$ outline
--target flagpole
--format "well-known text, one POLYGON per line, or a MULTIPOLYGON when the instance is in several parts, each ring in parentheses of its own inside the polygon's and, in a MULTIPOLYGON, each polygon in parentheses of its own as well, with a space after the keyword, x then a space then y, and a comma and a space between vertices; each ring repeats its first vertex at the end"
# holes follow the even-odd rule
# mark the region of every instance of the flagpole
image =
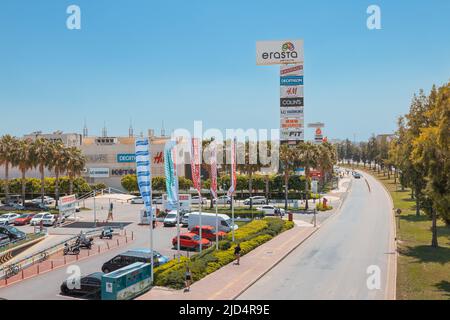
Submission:
POLYGON ((177 196, 177 253, 178 261, 180 261, 180 202, 179 193, 177 196))
MULTIPOLYGON (((215 230, 216 234, 216 250, 220 249, 219 248, 218 239, 218 230, 219 232, 218 225, 218 202, 216 198, 215 210, 216 212, 216 226, 215 230)), ((212 197, 211 200, 212 201, 213 201, 212 197)))
POLYGON ((232 194, 231 197, 232 214, 232 242, 236 241, 235 240, 234 227, 234 194, 232 194))

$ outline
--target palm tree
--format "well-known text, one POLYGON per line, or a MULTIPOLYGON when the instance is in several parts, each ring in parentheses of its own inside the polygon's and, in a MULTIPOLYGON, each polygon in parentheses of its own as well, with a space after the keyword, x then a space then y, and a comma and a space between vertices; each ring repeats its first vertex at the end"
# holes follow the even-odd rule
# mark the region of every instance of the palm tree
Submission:
POLYGON ((306 200, 306 204, 305 209, 308 210, 309 187, 309 183, 310 167, 316 167, 318 163, 318 157, 319 153, 318 151, 318 147, 310 142, 302 142, 296 147, 297 151, 296 153, 298 162, 305 167, 305 175, 306 181, 305 186, 306 200))
POLYGON ((50 160, 49 169, 54 170, 55 176, 55 198, 56 202, 55 206, 57 206, 59 198, 59 180, 60 174, 66 172, 67 168, 67 164, 69 160, 69 155, 66 148, 62 142, 56 142, 50 145, 51 149, 51 156, 50 160))
POLYGON ((258 171, 262 168, 258 158, 257 143, 248 141, 244 144, 239 144, 238 148, 238 152, 245 154, 245 159, 244 163, 238 165, 239 171, 247 173, 248 177, 248 181, 249 185, 248 185, 250 201, 250 209, 254 208, 253 207, 252 199, 253 183, 253 173, 258 171), (244 148, 244 150, 241 149, 244 148))
POLYGON ((22 198, 22 204, 25 205, 26 189, 26 172, 33 167, 33 158, 31 145, 30 140, 19 140, 16 145, 14 153, 14 166, 17 166, 21 172, 21 176, 22 198))
POLYGON ((86 161, 85 157, 82 155, 81 150, 75 147, 71 147, 67 149, 67 156, 68 154, 66 167, 69 178, 69 193, 72 194, 73 192, 73 182, 76 176, 79 176, 85 167, 86 161))
POLYGON ((45 187, 45 169, 51 161, 52 154, 51 153, 51 149, 50 142, 45 139, 40 137, 35 140, 32 145, 32 150, 33 156, 35 160, 33 165, 38 168, 41 178, 41 202, 44 203, 45 187))
POLYGON ((13 163, 14 159, 14 150, 18 140, 10 135, 5 135, 0 138, 0 164, 5 165, 5 199, 7 203, 9 196, 9 166, 13 163))
POLYGON ((285 184, 285 209, 287 212, 288 208, 288 191, 289 175, 292 170, 293 170, 295 162, 296 156, 296 149, 291 147, 287 144, 283 144, 282 146, 281 144, 279 155, 280 163, 284 172, 285 184))

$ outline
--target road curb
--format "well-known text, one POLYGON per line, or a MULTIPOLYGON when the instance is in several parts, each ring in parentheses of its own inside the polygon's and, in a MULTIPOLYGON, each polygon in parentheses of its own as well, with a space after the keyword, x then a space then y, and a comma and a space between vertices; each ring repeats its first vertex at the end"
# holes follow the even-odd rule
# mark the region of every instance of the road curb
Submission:
POLYGON ((281 257, 271 266, 266 270, 263 272, 254 280, 246 286, 236 295, 231 300, 235 300, 246 291, 254 284, 265 275, 285 259, 290 253, 296 249, 307 240, 320 229, 320 227, 316 227, 311 233, 292 248, 289 250, 281 257))

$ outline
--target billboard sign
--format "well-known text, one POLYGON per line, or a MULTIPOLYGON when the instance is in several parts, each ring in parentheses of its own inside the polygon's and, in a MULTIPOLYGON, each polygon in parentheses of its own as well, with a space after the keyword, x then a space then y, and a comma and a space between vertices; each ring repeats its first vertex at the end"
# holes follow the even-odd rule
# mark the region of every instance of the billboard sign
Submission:
POLYGON ((302 76, 282 76, 284 77, 280 77, 280 85, 283 86, 293 86, 304 85, 304 77, 302 76))
POLYGON ((300 140, 304 140, 304 132, 303 128, 298 128, 300 129, 281 129, 280 132, 280 140, 284 141, 289 140, 299 141, 300 140))
POLYGON ((136 158, 135 154, 117 154, 117 162, 120 163, 134 163, 136 160, 136 158))
POLYGON ((301 64, 297 64, 295 65, 281 65, 280 68, 280 76, 303 76, 303 65, 301 64))
POLYGON ((72 214, 76 212, 76 207, 77 199, 75 194, 71 195, 65 196, 64 197, 60 197, 58 203, 58 207, 59 213, 65 217, 72 214))
POLYGON ((304 87, 302 86, 280 86, 280 98, 295 98, 304 97, 304 87))
POLYGON ((280 101, 280 107, 303 107, 304 105, 304 99, 303 97, 300 97, 296 98, 281 98, 280 101))
POLYGON ((281 107, 280 110, 280 114, 281 118, 290 117, 294 117, 303 119, 303 107, 281 107))
POLYGON ((90 168, 89 167, 88 172, 90 178, 109 178, 110 174, 110 172, 109 168, 90 168))
POLYGON ((266 65, 289 64, 298 64, 303 62, 303 40, 287 40, 283 41, 257 41, 256 46, 256 65, 266 65))
POLYGON ((288 128, 297 129, 303 127, 303 119, 299 118, 288 117, 286 118, 281 118, 281 128, 284 129, 290 129, 288 128))

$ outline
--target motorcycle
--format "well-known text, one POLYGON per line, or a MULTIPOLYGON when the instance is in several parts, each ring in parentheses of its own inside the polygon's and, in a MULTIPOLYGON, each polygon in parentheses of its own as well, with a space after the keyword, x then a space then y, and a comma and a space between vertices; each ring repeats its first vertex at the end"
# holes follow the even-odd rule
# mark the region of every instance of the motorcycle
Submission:
POLYGON ((67 243, 64 244, 64 249, 63 251, 64 255, 71 254, 78 255, 80 253, 80 249, 79 245, 75 243, 75 244, 70 245, 67 243))
POLYGON ((111 239, 112 239, 113 235, 113 229, 111 228, 107 228, 103 229, 100 235, 100 239, 106 238, 111 239))
POLYGON ((85 248, 90 250, 92 248, 93 240, 95 239, 91 238, 93 237, 87 238, 84 236, 79 236, 76 241, 76 245, 77 245, 81 248, 85 248))

